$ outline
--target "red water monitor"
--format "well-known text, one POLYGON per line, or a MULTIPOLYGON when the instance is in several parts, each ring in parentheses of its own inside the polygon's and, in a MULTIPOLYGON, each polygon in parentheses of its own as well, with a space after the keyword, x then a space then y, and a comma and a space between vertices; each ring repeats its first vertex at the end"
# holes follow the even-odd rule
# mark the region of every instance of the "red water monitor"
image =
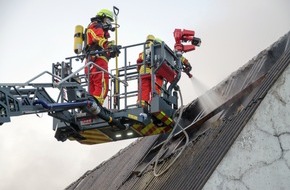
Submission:
POLYGON ((184 30, 179 29, 175 29, 174 31, 175 45, 174 47, 176 51, 187 52, 195 50, 195 46, 200 46, 201 42, 201 39, 196 37, 195 38, 195 33, 193 30, 189 30, 183 29, 184 30), (191 42, 191 44, 189 44, 183 45, 185 44, 182 44, 187 42, 191 42))

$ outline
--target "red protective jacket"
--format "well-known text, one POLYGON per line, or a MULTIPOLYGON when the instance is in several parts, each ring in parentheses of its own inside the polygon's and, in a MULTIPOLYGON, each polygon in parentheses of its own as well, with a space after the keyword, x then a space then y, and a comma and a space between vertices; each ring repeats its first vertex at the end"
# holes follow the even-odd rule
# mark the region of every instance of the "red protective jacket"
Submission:
POLYGON ((109 32, 108 31, 103 29, 102 24, 95 21, 95 22, 90 23, 88 27, 87 28, 86 38, 87 40, 87 44, 89 47, 93 47, 92 46, 98 50, 106 49, 108 45, 108 40, 107 40, 110 36, 109 32))
MULTIPOLYGON (((89 93, 97 99, 102 105, 107 95, 109 86, 109 82, 108 65, 109 56, 107 54, 103 54, 100 56, 89 56, 86 61, 86 62, 91 61, 105 70, 106 72, 102 71, 102 70, 95 66, 90 67, 85 69, 85 73, 90 75, 89 76, 89 93)), ((99 50, 100 51, 108 48, 108 39, 110 36, 109 32, 104 30, 102 27, 102 24, 95 22, 91 22, 87 28, 86 36, 87 42, 87 46, 86 50, 89 51, 99 50)))

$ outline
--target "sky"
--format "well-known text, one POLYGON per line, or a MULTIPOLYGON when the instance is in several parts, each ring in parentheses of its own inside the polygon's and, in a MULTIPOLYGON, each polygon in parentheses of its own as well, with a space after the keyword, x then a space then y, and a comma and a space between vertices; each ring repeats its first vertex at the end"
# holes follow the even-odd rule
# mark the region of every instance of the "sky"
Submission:
MULTIPOLYGON (((192 66, 192 73, 194 77, 190 79, 184 74, 179 84, 183 96, 184 104, 188 104, 195 98, 216 85, 273 43, 290 30, 290 0, 270 0, 266 2, 262 0, 246 0, 242 1, 234 0, 206 0, 202 1, 192 0, 175 1, 171 0, 163 1, 150 0, 144 1, 129 0, 123 1, 114 0, 98 1, 88 0, 84 1, 68 0, 57 1, 53 0, 12 0, 0 2, 0 83, 20 83, 25 82, 44 71, 51 71, 51 63, 63 61, 65 57, 73 56, 73 37, 75 25, 87 26, 91 18, 102 8, 110 9, 114 6, 119 8, 118 24, 120 24, 118 31, 118 43, 124 46, 144 42, 148 34, 152 34, 164 40, 170 47, 174 46, 173 32, 175 28, 194 30, 197 37, 201 37, 202 43, 195 51, 184 54, 192 66)), ((52 118, 44 114, 39 117, 35 115, 28 115, 11 118, 11 122, 3 124, 0 128, 0 190, 63 189, 76 180, 87 171, 92 169, 115 154, 136 139, 89 146, 70 141, 58 142, 54 137, 54 132, 52 128, 52 118)), ((138 55, 139 49, 129 54, 129 61, 134 62, 138 55)), ((110 60, 110 68, 114 67, 114 60, 110 60)), ((74 65, 77 69, 83 65, 74 65)), ((112 40, 116 34, 111 33, 112 40)))

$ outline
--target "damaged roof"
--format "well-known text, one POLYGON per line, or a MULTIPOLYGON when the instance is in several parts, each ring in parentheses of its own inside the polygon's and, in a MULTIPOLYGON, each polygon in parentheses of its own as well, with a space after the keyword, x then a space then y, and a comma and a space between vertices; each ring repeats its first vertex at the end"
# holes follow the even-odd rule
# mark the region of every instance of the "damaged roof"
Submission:
POLYGON ((278 41, 260 53, 246 64, 215 87, 193 101, 183 108, 178 111, 181 116, 180 124, 184 130, 178 129, 170 140, 164 140, 168 137, 163 135, 157 136, 152 136, 139 139, 121 151, 109 160, 87 172, 76 181, 71 184, 66 188, 67 190, 96 189, 118 189, 123 190, 134 189, 202 189, 205 184, 219 163, 223 158, 259 105, 271 87, 290 63, 290 31, 285 36, 281 37, 278 41), (209 100, 219 100, 208 104, 209 100))

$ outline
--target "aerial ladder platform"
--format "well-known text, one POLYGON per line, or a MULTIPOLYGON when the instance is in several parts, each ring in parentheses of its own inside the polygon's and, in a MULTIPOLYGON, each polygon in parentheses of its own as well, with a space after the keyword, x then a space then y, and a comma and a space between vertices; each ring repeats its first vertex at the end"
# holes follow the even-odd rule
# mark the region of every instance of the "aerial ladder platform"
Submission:
MULTIPOLYGON (((87 67, 94 66, 98 67, 102 72, 107 72, 92 62, 89 62, 74 71, 73 67, 80 66, 79 61, 83 61, 87 55, 83 54, 66 58, 65 61, 53 63, 51 72, 45 71, 36 76, 24 83, 0 83, 0 125, 11 121, 11 117, 32 114, 46 113, 53 118, 53 130, 55 130, 55 138, 60 141, 73 140, 83 144, 96 144, 152 135, 163 134, 169 133, 173 128, 175 115, 178 108, 179 89, 178 84, 182 72, 191 75, 181 63, 181 57, 183 53, 195 50, 195 47, 200 45, 200 39, 195 37, 194 31, 188 30, 175 29, 174 36, 176 44, 173 50, 167 46, 164 42, 152 45, 149 60, 152 72, 151 77, 151 95, 152 99, 146 108, 136 101, 142 92, 140 85, 140 75, 137 71, 137 64, 131 64, 127 59, 130 48, 140 48, 145 54, 145 48, 146 42, 127 46, 118 46, 124 59, 123 66, 119 68, 112 69, 109 73, 110 79, 110 90, 107 99, 107 105, 103 106, 87 92, 89 83, 87 75, 83 74, 83 70, 87 67), (155 87, 155 77, 157 74, 163 78, 163 84, 161 87, 161 94, 157 93, 155 87), (44 83, 36 83, 35 81, 45 75, 51 76, 51 81, 44 83), (52 98, 50 90, 52 89, 57 92, 56 98, 52 98)), ((88 54, 97 56, 103 52, 99 51, 95 51, 88 54)), ((147 65, 145 58, 142 64, 147 65)))

